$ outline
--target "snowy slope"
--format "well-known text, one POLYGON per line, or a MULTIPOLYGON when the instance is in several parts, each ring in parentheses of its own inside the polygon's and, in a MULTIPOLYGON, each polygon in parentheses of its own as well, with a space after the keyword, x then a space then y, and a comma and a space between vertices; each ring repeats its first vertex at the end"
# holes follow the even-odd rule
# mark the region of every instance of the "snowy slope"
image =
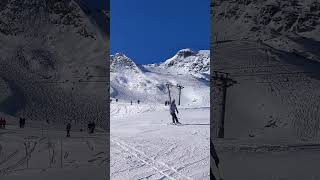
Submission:
POLYGON ((275 138, 285 137, 289 139, 313 139, 319 136, 319 123, 317 103, 318 99, 319 75, 318 71, 320 46, 318 33, 319 29, 319 1, 216 1, 212 7, 213 42, 213 70, 228 72, 239 83, 228 90, 226 132, 227 137, 247 137, 252 136, 256 137, 275 138))
POLYGON ((0 95, 0 111, 16 116, 24 116, 29 119, 38 120, 42 120, 47 119, 53 122, 60 122, 73 121, 78 118, 82 124, 89 120, 97 120, 98 124, 105 127, 106 123, 105 118, 107 115, 106 109, 107 95, 107 86, 108 74, 106 57, 108 57, 106 42, 105 38, 91 16, 79 5, 80 1, 66 0, 68 1, 52 0, 48 1, 36 0, 28 1, 8 0, 3 2, 0 11, 0 44, 6 45, 1 47, 0 52, 1 56, 0 61, 0 80, 2 89, 5 93, 0 95))
POLYGON ((179 112, 178 116, 182 125, 180 126, 170 125, 171 119, 168 108, 158 103, 143 103, 139 104, 135 103, 132 105, 129 103, 111 102, 111 129, 110 133, 111 141, 111 179, 175 179, 179 180, 190 179, 209 179, 209 139, 210 135, 209 120, 209 108, 198 108, 186 106, 178 106, 179 112))
POLYGON ((135 101, 139 100, 143 102, 153 102, 164 103, 164 101, 168 99, 168 91, 166 87, 166 83, 172 84, 171 92, 172 98, 178 100, 178 91, 175 85, 182 85, 185 87, 182 91, 181 103, 187 105, 196 105, 209 106, 209 83, 208 78, 210 66, 209 61, 209 51, 192 52, 189 48, 178 52, 176 55, 160 64, 143 65, 139 66, 135 64, 133 60, 123 54, 119 53, 111 56, 111 97, 126 101, 135 101))
MULTIPOLYGON (((227 98, 225 128, 225 139, 213 138, 220 160, 220 173, 213 166, 216 177, 222 176, 226 179, 319 179, 320 175, 318 170, 312 167, 317 165, 318 160, 320 120, 319 115, 319 89, 320 85, 319 62, 319 14, 319 1, 315 0, 280 0, 247 0, 243 1, 221 0, 215 0, 212 5, 211 11, 212 43, 212 70, 227 72, 238 83, 227 90, 227 98)), ((211 111, 211 124, 218 126, 217 121, 220 117, 221 109, 220 105, 222 94, 219 89, 212 86, 213 107, 211 111)))
POLYGON ((8 180, 31 179, 35 180, 46 179, 50 180, 63 179, 78 179, 82 180, 91 179, 102 179, 106 177, 106 169, 108 161, 108 153, 106 147, 107 135, 104 131, 99 131, 92 135, 88 135, 87 131, 79 132, 78 127, 73 126, 71 130, 71 138, 65 138, 66 133, 63 127, 56 125, 48 124, 38 121, 27 121, 25 129, 18 128, 18 120, 17 118, 0 113, 0 116, 6 118, 8 122, 6 129, 0 129, 0 176, 2 180, 8 180), (28 152, 28 157, 26 157, 26 147, 28 152))

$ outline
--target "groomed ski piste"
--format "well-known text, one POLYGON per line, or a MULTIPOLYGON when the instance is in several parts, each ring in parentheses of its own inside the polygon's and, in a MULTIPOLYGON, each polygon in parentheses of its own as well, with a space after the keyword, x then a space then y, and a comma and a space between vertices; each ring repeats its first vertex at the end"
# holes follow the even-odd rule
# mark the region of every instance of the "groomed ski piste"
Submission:
POLYGON ((106 169, 108 161, 106 144, 107 135, 104 131, 98 129, 95 134, 89 135, 85 128, 81 133, 80 130, 81 126, 73 125, 71 131, 71 137, 66 138, 66 131, 64 125, 56 125, 38 122, 26 121, 26 127, 22 129, 19 128, 19 123, 17 119, 0 113, 1 117, 5 117, 8 123, 5 129, 0 129, 0 174, 1 180, 18 180, 22 179, 31 180, 40 180, 72 179, 76 178, 81 180, 96 179, 100 179, 108 174, 106 169))
MULTIPOLYGON (((209 146, 210 131, 209 84, 205 78, 199 78, 199 76, 205 77, 205 73, 191 72, 187 70, 189 65, 194 63, 200 64, 206 60, 197 57, 200 56, 205 56, 208 61, 209 55, 208 51, 199 52, 202 55, 190 55, 191 50, 181 50, 177 55, 163 63, 150 65, 138 66, 133 61, 122 54, 115 55, 111 65, 111 94, 112 98, 111 107, 110 139, 111 143, 111 160, 110 164, 111 170, 111 179, 119 180, 126 179, 169 179, 173 180, 194 179, 210 179, 209 174, 210 163, 209 146), (175 85, 179 84, 184 86, 181 96, 181 106, 178 105, 178 94, 175 86, 171 87, 171 97, 176 100, 179 112, 178 117, 182 125, 175 125, 171 124, 172 120, 169 110, 169 106, 165 106, 165 101, 169 99, 165 84, 168 83, 175 85), (176 67, 163 67, 170 61, 175 61, 168 65, 176 67), (180 64, 185 64, 183 71, 180 64), (186 59, 184 55, 188 56, 186 59)), ((204 64, 209 67, 209 64, 204 64)))

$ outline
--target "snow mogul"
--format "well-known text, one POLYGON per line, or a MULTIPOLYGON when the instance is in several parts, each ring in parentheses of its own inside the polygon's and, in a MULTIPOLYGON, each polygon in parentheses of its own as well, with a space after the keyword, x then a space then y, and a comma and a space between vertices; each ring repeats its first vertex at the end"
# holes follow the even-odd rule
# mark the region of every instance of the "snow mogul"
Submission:
POLYGON ((178 120, 177 116, 176 116, 175 112, 177 112, 178 115, 179 113, 177 107, 175 103, 175 100, 173 100, 170 105, 170 113, 172 117, 173 124, 177 124, 175 123, 180 124, 181 124, 178 120))

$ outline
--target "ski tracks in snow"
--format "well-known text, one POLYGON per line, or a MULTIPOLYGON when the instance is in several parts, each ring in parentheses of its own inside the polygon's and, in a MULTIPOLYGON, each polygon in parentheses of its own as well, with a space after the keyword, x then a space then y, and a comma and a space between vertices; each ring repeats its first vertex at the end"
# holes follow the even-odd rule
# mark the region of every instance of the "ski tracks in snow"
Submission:
POLYGON ((144 163, 148 165, 162 175, 162 176, 160 179, 166 178, 172 180, 189 180, 193 179, 180 173, 179 171, 172 167, 162 162, 155 160, 147 155, 145 153, 122 141, 113 137, 111 137, 110 141, 114 143, 117 145, 122 149, 128 153, 134 156, 138 159, 144 163))

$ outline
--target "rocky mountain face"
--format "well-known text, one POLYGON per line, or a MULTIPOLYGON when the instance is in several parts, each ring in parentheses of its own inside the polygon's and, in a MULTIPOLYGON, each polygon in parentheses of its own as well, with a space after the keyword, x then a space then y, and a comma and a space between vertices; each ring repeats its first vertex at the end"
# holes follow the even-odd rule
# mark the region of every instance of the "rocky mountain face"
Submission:
MULTIPOLYGON (((46 26, 52 25, 61 26, 67 26, 71 27, 81 36, 86 37, 95 38, 93 34, 85 24, 86 18, 84 18, 80 8, 74 1, 70 0, 53 0, 43 1, 35 0, 25 1, 11 0, 7 0, 2 3, 2 8, 0 18, 1 27, 0 30, 2 34, 9 35, 14 35, 27 34, 31 35, 32 31, 36 27, 38 28, 43 25, 46 26)), ((39 30, 43 29, 45 27, 41 27, 39 30)), ((40 35, 38 34, 32 34, 35 35, 40 35)))
POLYGON ((110 71, 113 72, 119 72, 123 73, 127 71, 130 71, 136 73, 140 73, 141 71, 141 69, 128 57, 122 53, 116 53, 115 55, 111 55, 110 58, 110 71))
POLYGON ((160 64, 160 67, 167 69, 171 69, 177 71, 175 72, 184 73, 189 73, 194 75, 203 74, 209 74, 210 68, 210 51, 206 50, 202 50, 198 52, 195 52, 190 49, 183 49, 179 51, 178 51, 176 55, 173 57, 160 64))
POLYGON ((260 0, 243 0, 239 1, 225 0, 218 0, 213 2, 212 7, 213 25, 214 23, 215 28, 213 28, 213 41, 240 40, 238 39, 256 40, 260 41, 276 49, 288 52, 294 52, 307 58, 313 60, 319 60, 320 22, 320 2, 317 0, 271 0, 264 1, 260 0))
POLYGON ((79 123, 86 124, 90 120, 96 120, 101 127, 106 128, 107 106, 107 83, 109 75, 108 65, 106 60, 108 56, 108 52, 106 40, 97 24, 80 3, 80 1, 66 0, 32 0, 28 1, 10 0, 1 1, 0 18, 0 42, 1 46, 0 51, 0 84, 1 88, 4 93, 0 95, 0 111, 15 116, 23 116, 29 119, 42 121, 46 119, 51 122, 62 123, 75 120, 79 123))

